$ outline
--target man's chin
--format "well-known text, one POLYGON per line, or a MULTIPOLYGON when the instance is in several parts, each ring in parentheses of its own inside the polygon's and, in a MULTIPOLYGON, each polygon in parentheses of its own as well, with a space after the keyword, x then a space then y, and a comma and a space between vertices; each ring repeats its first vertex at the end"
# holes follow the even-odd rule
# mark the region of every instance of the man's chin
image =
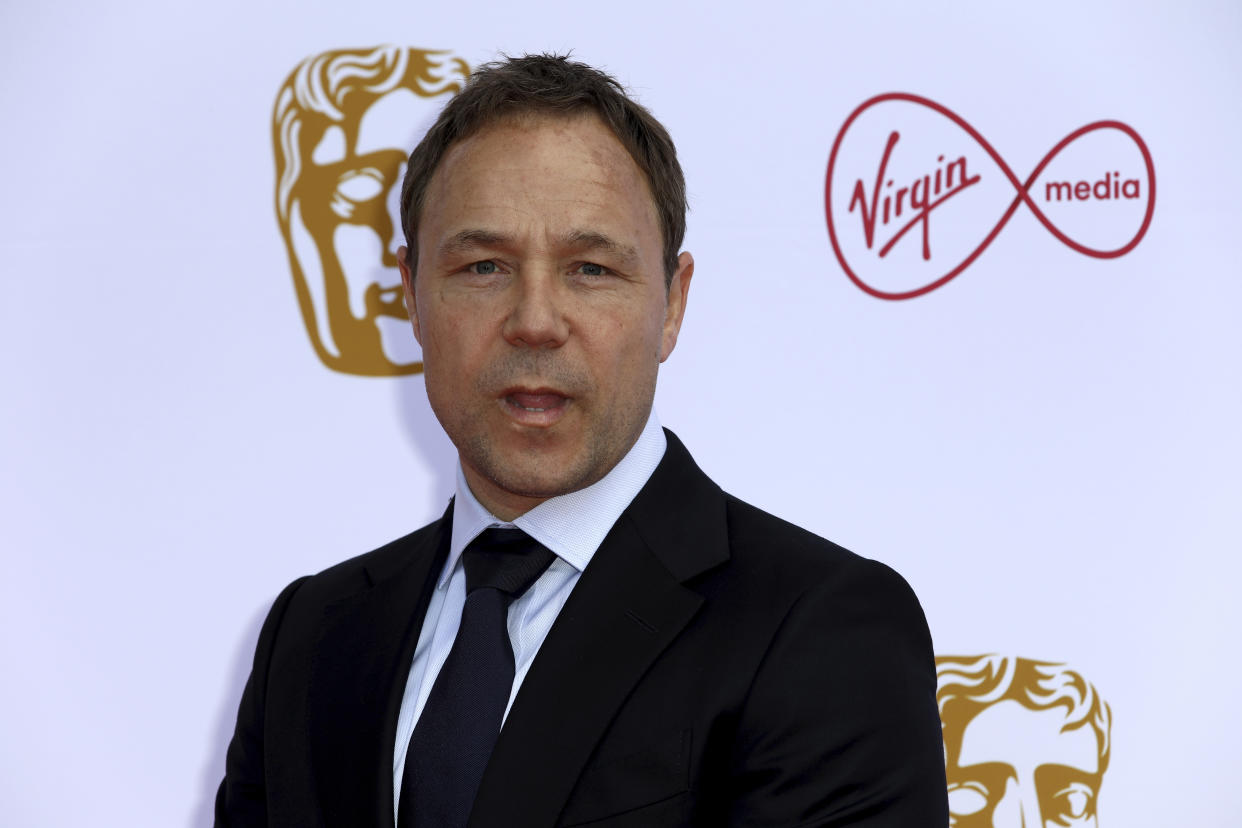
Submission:
POLYGON ((526 511, 546 500, 586 488, 602 477, 608 466, 597 472, 599 464, 590 462, 581 452, 563 457, 557 452, 547 452, 532 458, 528 452, 502 452, 491 451, 480 454, 462 455, 463 468, 476 472, 472 475, 467 470, 467 478, 474 493, 485 506, 503 506, 506 511, 526 511))
POLYGON ((599 478, 586 474, 573 474, 562 468, 553 473, 549 471, 521 470, 506 468, 488 476, 490 482, 499 489, 512 496, 530 499, 545 500, 577 491, 594 483, 599 478))

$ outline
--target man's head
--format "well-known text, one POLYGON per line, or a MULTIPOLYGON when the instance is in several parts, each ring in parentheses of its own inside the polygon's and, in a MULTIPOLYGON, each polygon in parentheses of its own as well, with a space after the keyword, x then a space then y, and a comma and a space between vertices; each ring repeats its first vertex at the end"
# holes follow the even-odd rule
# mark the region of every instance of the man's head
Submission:
POLYGON ((626 96, 614 80, 595 69, 557 57, 537 55, 484 66, 449 104, 411 156, 401 199, 407 247, 398 254, 415 333, 422 347, 429 400, 459 453, 470 488, 498 517, 514 517, 547 498, 589 486, 609 471, 633 444, 649 414, 659 366, 676 344, 694 263, 688 253, 678 253, 685 225, 684 183, 671 140, 654 118, 626 96))
POLYGON ((672 280, 685 231, 687 206, 684 178, 672 140, 663 126, 643 107, 629 98, 615 78, 584 64, 549 55, 534 55, 483 65, 470 79, 465 93, 452 100, 410 156, 401 196, 401 213, 411 271, 417 272, 418 228, 426 201, 427 189, 441 160, 451 146, 484 129, 506 121, 579 116, 591 113, 606 125, 642 171, 655 207, 662 235, 662 256, 667 280, 672 280))
POLYGON ((317 354, 328 367, 348 373, 371 375, 409 374, 421 369, 406 336, 393 336, 406 320, 397 271, 392 215, 406 147, 417 135, 416 130, 431 113, 427 110, 432 98, 461 90, 468 72, 465 62, 447 53, 387 46, 370 49, 340 49, 307 58, 291 73, 278 93, 272 124, 277 178, 275 192, 278 221, 285 241, 305 327, 317 354))
POLYGON ((1064 665, 996 655, 971 657, 937 656, 938 698, 945 749, 951 823, 956 828, 1018 828, 1060 828, 1097 825, 1096 811, 1099 788, 1109 760, 1111 711, 1090 683, 1064 665))

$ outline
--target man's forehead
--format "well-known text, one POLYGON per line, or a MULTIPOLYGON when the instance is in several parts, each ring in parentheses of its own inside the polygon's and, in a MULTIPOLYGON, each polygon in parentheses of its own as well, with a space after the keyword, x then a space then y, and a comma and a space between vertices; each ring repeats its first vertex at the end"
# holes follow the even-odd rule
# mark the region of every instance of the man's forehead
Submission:
POLYGON ((535 112, 505 115, 474 130, 451 144, 443 154, 432 176, 432 183, 443 178, 449 169, 454 176, 461 173, 464 161, 470 170, 486 174, 488 169, 516 169, 519 164, 535 163, 543 168, 542 174, 558 172, 569 159, 587 160, 604 182, 634 184, 650 197, 650 186, 646 175, 617 135, 600 116, 589 109, 568 114, 535 112))
POLYGON ((516 195, 543 198, 549 204, 556 202, 557 186, 589 185, 562 200, 569 202, 582 197, 585 206, 609 207, 617 204, 617 193, 638 198, 655 218, 655 205, 647 178, 619 140, 599 117, 589 112, 581 117, 535 117, 504 120, 490 125, 454 143, 446 151, 429 182, 426 203, 449 200, 462 204, 461 198, 482 193, 485 197, 479 200, 485 207, 491 203, 487 196, 501 193, 510 198, 516 195))

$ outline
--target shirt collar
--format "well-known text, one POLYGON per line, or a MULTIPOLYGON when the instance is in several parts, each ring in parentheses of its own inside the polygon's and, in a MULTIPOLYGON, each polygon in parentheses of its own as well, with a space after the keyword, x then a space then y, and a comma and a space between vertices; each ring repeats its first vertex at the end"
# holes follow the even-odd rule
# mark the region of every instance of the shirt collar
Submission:
POLYGON ((580 572, 585 568, 616 521, 648 480, 664 455, 667 441, 653 408, 636 442, 617 464, 599 481, 583 489, 548 499, 510 523, 495 517, 478 501, 467 484, 459 460, 449 554, 438 585, 442 588, 446 586, 466 546, 485 529, 495 526, 517 526, 580 572))

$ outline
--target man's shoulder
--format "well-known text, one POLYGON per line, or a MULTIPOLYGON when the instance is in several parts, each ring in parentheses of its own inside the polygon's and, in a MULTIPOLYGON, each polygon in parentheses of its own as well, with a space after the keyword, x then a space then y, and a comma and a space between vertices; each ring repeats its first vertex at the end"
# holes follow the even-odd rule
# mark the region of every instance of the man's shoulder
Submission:
POLYGON ((433 556, 439 545, 439 540, 447 522, 443 519, 439 519, 377 548, 337 563, 315 574, 302 579, 297 590, 299 600, 321 604, 361 591, 415 563, 424 556, 433 556))
MULTIPOLYGON (((727 556, 696 550, 687 557, 707 565, 699 571, 701 588, 731 594, 730 603, 759 603, 777 612, 803 596, 820 595, 832 600, 844 593, 885 606, 899 604, 907 608, 919 607, 909 584, 889 566, 865 557, 797 525, 758 508, 725 491, 697 466, 686 447, 672 431, 665 430, 668 446, 666 456, 635 504, 635 512, 645 524, 661 526, 681 547, 700 542, 727 545, 727 556), (678 503, 678 508, 670 511, 668 503, 678 503)), ((668 555, 677 564, 669 568, 680 575, 687 561, 668 555)))
POLYGON ((726 509, 732 577, 745 580, 756 590, 772 595, 778 593, 793 598, 815 591, 860 593, 878 599, 905 601, 913 597, 913 592, 903 577, 886 564, 867 558, 795 524, 767 512, 725 492, 726 509))
POLYGON ((789 521, 772 514, 726 492, 724 494, 731 548, 736 552, 760 548, 769 553, 775 552, 792 563, 813 568, 837 565, 847 565, 863 558, 848 549, 789 521))

